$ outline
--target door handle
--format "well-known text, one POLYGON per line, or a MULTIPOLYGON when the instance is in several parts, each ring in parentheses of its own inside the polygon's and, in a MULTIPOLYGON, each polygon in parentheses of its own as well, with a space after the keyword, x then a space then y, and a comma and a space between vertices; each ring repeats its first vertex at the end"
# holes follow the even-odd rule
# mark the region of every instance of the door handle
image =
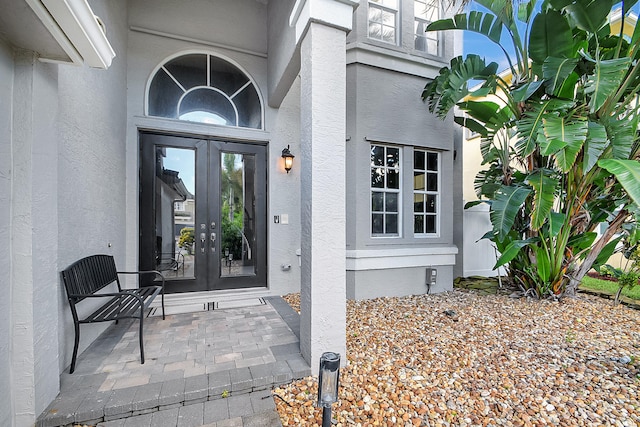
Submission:
POLYGON ((206 233, 200 233, 201 247, 201 252, 204 253, 205 253, 206 237, 206 233))
POLYGON ((216 238, 216 234, 215 232, 211 232, 210 236, 211 244, 211 248, 212 252, 215 252, 216 248, 215 247, 216 238))

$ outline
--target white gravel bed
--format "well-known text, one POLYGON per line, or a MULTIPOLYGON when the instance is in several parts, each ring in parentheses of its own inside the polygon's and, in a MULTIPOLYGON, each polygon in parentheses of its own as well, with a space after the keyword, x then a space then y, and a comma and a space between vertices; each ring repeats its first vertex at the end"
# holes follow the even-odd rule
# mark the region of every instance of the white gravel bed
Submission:
MULTIPOLYGON (((593 297, 566 298, 559 302, 541 301, 497 295, 486 296, 470 291, 456 290, 445 294, 377 299, 357 302, 349 301, 347 307, 347 365, 341 369, 340 401, 333 406, 334 426, 620 426, 631 427, 640 426, 640 312, 593 297)), ((276 405, 284 426, 321 426, 321 409, 315 407, 318 379, 311 377, 274 390, 276 405)), ((298 294, 284 296, 297 309, 298 294)))

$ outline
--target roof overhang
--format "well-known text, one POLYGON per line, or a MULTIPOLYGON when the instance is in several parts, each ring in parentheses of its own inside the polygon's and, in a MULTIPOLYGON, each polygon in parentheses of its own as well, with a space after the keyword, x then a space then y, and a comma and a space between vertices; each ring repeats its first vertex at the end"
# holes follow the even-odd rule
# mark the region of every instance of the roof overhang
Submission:
POLYGON ((16 48, 30 50, 38 53, 42 61, 62 63, 85 64, 91 67, 105 69, 110 66, 115 54, 107 38, 102 23, 94 14, 86 0, 0 0, 3 12, 0 16, 0 36, 16 48))

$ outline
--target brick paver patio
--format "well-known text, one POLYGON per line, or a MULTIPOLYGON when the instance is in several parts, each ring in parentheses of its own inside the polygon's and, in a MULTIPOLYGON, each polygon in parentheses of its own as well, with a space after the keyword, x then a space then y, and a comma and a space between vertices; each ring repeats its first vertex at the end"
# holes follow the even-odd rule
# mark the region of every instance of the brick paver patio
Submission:
POLYGON ((310 368, 299 353, 299 316, 280 297, 269 297, 264 305, 170 315, 164 320, 160 317, 147 317, 144 324, 145 364, 140 364, 138 344, 138 322, 132 321, 112 326, 79 357, 74 374, 63 373, 61 377, 61 392, 37 421, 38 427, 52 427, 76 424, 98 425, 102 427, 201 426, 281 426, 269 389, 274 386, 310 375, 310 368))

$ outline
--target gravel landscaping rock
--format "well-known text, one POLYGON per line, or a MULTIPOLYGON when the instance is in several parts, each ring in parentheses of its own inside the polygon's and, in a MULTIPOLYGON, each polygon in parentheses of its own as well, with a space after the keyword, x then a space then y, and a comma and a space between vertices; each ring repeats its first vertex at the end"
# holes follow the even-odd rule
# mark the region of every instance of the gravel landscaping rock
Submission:
MULTIPOLYGON (((640 426, 640 312, 589 296, 566 298, 558 302, 532 300, 501 295, 481 295, 475 291, 456 290, 451 293, 347 302, 347 337, 348 365, 341 369, 340 401, 333 406, 334 426, 640 426)), ((284 426, 321 426, 322 410, 315 407, 318 379, 310 377, 274 390, 276 405, 284 426)), ((299 306, 297 295, 289 295, 284 297, 297 311, 299 306)))

